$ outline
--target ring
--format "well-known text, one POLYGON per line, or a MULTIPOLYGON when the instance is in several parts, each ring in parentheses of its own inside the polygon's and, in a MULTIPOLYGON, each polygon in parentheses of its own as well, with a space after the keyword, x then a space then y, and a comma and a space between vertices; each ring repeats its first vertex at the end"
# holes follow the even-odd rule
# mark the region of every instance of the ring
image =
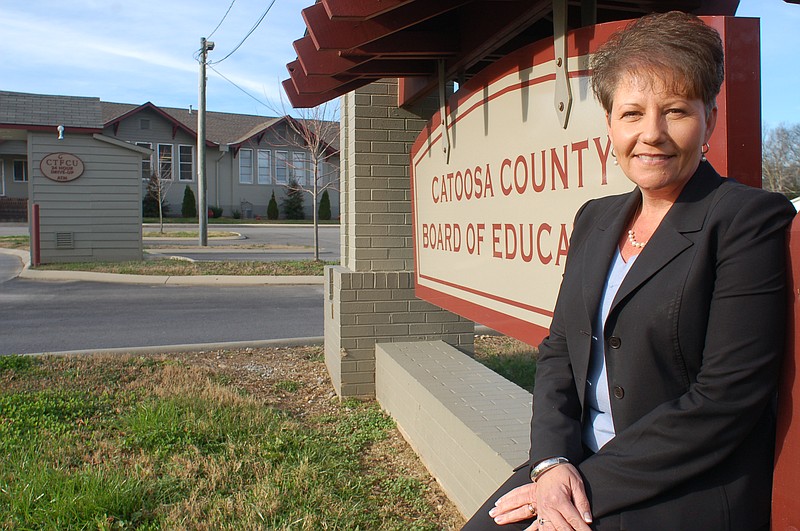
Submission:
POLYGON ((531 503, 529 503, 528 502, 527 507, 531 514, 531 516, 534 516, 536 513, 536 511, 531 503))
POLYGON ((548 521, 543 518, 539 518, 538 522, 540 527, 541 526, 542 526, 548 521))

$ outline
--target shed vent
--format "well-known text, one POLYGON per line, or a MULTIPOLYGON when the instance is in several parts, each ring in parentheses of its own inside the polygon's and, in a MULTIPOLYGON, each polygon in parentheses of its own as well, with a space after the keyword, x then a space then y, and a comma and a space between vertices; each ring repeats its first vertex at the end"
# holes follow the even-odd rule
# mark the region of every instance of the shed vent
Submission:
POLYGON ((55 234, 56 242, 56 249, 74 249, 74 232, 58 232, 55 234))

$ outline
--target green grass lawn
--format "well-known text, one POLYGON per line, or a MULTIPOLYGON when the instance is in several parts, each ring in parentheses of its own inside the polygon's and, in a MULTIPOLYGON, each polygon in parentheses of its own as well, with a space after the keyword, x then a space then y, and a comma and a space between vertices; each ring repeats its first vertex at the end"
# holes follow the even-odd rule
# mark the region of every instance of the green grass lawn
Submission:
MULTIPOLYGON (((307 402, 302 384, 281 383, 262 391, 211 365, 163 356, 110 356, 0 357, 0 529, 233 529, 435 530, 454 527, 440 517, 441 507, 431 506, 427 484, 373 453, 394 431, 394 423, 374 403, 328 400, 323 414, 310 409, 284 410, 273 406, 276 395, 293 395, 300 406, 307 402)), ((323 365, 317 350, 305 362, 323 365)))
POLYGON ((533 391, 536 369, 536 357, 538 353, 536 348, 508 336, 496 335, 484 335, 475 338, 475 359, 502 376, 530 392, 533 391))
MULTIPOLYGON (((173 230, 163 232, 157 231, 143 231, 142 238, 163 238, 167 239, 176 238, 185 238, 187 239, 199 237, 199 231, 173 230)), ((233 238, 239 236, 239 234, 235 232, 225 231, 208 231, 206 236, 210 239, 217 238, 233 238)))

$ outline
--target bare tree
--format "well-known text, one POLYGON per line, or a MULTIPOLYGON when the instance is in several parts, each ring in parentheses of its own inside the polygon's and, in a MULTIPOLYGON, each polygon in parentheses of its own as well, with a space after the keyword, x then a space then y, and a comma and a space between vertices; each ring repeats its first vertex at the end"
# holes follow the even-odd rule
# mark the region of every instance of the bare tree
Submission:
POLYGON ((152 209, 157 211, 159 220, 160 232, 164 234, 163 219, 165 212, 168 208, 166 201, 167 194, 173 183, 172 179, 161 178, 157 172, 153 172, 149 178, 147 188, 145 200, 150 202, 152 209))
POLYGON ((767 189, 785 194, 790 197, 794 197, 800 194, 800 124, 789 125, 781 124, 776 127, 765 130, 762 143, 762 174, 763 186, 767 189))
POLYGON ((295 161, 288 161, 302 190, 311 196, 313 208, 314 246, 314 260, 319 261, 319 237, 318 200, 323 192, 328 189, 337 190, 338 184, 338 168, 331 168, 328 161, 338 154, 339 116, 338 102, 332 101, 313 108, 295 110, 296 118, 288 115, 285 105, 282 111, 287 124, 287 133, 280 138, 289 145, 307 152, 309 157, 307 161, 309 168, 300 168, 295 161), (305 171, 309 177, 308 181, 302 181, 297 174, 305 171))

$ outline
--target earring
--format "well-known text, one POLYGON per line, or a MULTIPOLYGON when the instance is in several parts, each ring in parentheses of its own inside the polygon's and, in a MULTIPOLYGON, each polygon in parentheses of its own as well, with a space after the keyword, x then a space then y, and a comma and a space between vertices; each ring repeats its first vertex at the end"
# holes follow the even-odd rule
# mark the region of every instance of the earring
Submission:
POLYGON ((611 154, 614 159, 613 164, 618 167, 619 163, 617 159, 617 156, 612 146, 611 153, 611 154))
POLYGON ((707 161, 706 154, 710 150, 710 146, 708 143, 704 143, 701 147, 701 161, 704 161, 703 162, 707 161))

